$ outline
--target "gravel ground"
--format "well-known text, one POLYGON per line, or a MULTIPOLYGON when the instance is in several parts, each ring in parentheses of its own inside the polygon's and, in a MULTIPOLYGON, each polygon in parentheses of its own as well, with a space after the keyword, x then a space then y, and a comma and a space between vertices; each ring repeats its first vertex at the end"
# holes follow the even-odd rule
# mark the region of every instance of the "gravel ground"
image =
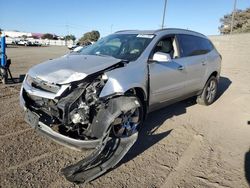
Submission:
MULTIPOLYGON (((219 96, 215 103, 208 107, 197 105, 194 98, 186 100, 149 114, 143 130, 137 142, 115 169, 86 185, 86 187, 214 187, 249 187, 249 167, 250 125, 246 125, 250 118, 250 108, 249 104, 250 98, 250 64, 249 43, 244 41, 236 48, 229 48, 235 40, 230 40, 230 46, 228 40, 214 39, 217 46, 223 57, 223 65, 219 89, 219 96)), ((0 84, 0 167, 0 187, 83 187, 78 185, 67 182, 60 173, 60 169, 83 158, 90 151, 82 152, 74 151, 61 146, 39 135, 23 121, 23 114, 19 106, 19 97, 20 83, 11 83, 7 85, 0 84)), ((69 51, 64 47, 21 47, 17 48, 7 48, 7 54, 12 60, 11 70, 16 81, 19 81, 31 66, 48 59, 61 56, 69 51)))

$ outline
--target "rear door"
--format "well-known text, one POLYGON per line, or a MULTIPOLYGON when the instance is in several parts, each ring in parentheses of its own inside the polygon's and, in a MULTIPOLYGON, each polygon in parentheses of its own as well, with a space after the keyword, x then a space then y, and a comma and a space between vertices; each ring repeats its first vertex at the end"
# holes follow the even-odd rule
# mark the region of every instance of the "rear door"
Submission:
POLYGON ((185 62, 186 66, 187 74, 186 89, 185 93, 191 93, 199 90, 203 88, 203 78, 206 72, 207 64, 207 58, 206 53, 207 55, 208 51, 204 45, 203 41, 207 39, 192 35, 183 34, 179 34, 178 37, 179 44, 180 48, 181 61, 185 62))

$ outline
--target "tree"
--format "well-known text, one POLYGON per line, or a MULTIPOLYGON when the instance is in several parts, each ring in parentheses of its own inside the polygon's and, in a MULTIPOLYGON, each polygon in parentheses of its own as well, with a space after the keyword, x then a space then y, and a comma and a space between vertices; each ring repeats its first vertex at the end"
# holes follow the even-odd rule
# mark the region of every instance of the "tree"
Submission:
POLYGON ((22 35, 23 40, 24 39, 27 39, 27 35, 22 35))
POLYGON ((66 40, 70 40, 75 41, 76 39, 77 38, 73 35, 67 35, 63 38, 66 40))
POLYGON ((50 39, 50 40, 54 38, 54 35, 49 33, 47 33, 43 35, 42 38, 43 39, 50 39))
POLYGON ((32 36, 33 39, 39 39, 39 37, 37 36, 32 36))
POLYGON ((89 42, 94 42, 98 40, 100 36, 100 35, 99 31, 93 30, 93 31, 85 33, 83 36, 83 37, 80 38, 79 41, 81 44, 85 44, 89 42))
MULTIPOLYGON (((243 10, 238 10, 235 12, 233 28, 233 33, 243 33, 250 32, 250 8, 245 9, 247 10, 241 11, 243 10)), ((221 25, 219 28, 221 34, 229 34, 231 29, 231 23, 232 15, 233 13, 225 15, 224 16, 224 17, 220 19, 221 25)))

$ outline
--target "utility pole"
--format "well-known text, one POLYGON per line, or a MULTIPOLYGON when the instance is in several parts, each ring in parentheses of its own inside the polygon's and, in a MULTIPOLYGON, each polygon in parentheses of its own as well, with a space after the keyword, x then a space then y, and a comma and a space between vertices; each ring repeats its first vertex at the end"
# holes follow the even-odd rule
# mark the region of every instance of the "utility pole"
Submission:
POLYGON ((113 24, 111 24, 110 29, 111 34, 113 31, 113 24))
POLYGON ((167 0, 165 0, 164 9, 163 13, 162 26, 162 30, 164 28, 165 14, 166 10, 167 0))
MULTIPOLYGON (((66 36, 70 35, 69 34, 69 25, 67 24, 64 26, 66 27, 67 35, 66 36)), ((65 46, 67 46, 68 42, 67 43, 67 38, 65 38, 65 46)))
POLYGON ((234 7, 231 21, 231 28, 230 33, 231 35, 233 31, 234 21, 236 10, 236 8, 237 0, 234 0, 234 7))

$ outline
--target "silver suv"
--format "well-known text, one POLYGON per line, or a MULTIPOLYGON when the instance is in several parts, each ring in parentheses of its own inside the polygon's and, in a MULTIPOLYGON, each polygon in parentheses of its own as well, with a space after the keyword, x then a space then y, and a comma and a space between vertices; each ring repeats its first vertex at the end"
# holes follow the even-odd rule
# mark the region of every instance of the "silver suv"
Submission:
MULTIPOLYGON (((94 44, 77 52, 39 64, 30 69, 23 83, 20 95, 21 104, 25 111, 25 120, 34 128, 54 140, 69 147, 81 150, 85 148, 96 148, 100 155, 110 140, 120 140, 119 145, 123 148, 119 153, 115 154, 116 158, 111 160, 112 165, 106 168, 112 168, 126 153, 136 140, 138 131, 142 126, 147 113, 165 106, 171 103, 193 96, 197 96, 197 103, 205 105, 212 104, 216 96, 221 66, 221 56, 207 37, 199 33, 187 30, 177 29, 164 29, 153 31, 142 31, 134 30, 120 31, 101 39, 94 44)), ((81 181, 72 178, 76 171, 76 166, 66 170, 65 174, 68 179, 74 181, 81 181)), ((94 171, 90 176, 85 174, 84 183, 103 173, 94 171)), ((78 163, 78 172, 80 167, 78 163)))

